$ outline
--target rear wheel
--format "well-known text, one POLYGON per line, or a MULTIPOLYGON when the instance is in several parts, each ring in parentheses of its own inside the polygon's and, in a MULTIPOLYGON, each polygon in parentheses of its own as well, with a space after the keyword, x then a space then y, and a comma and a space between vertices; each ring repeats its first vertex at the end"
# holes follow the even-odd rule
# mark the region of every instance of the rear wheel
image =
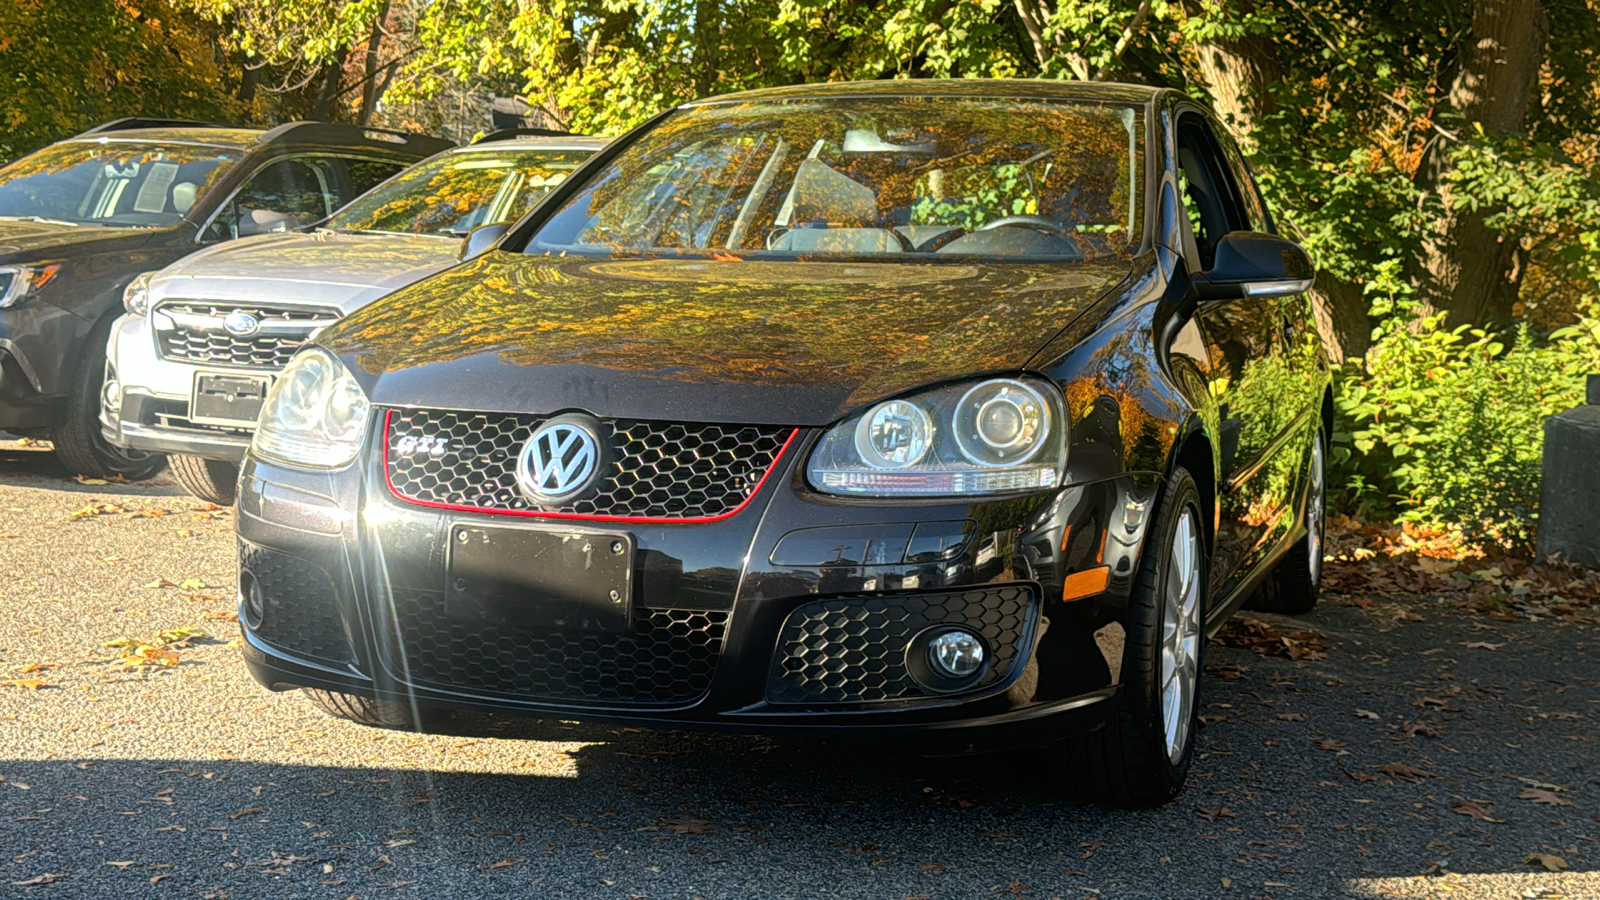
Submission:
POLYGON ((1288 614, 1303 614, 1311 611, 1319 599, 1325 524, 1325 454, 1323 432, 1318 428, 1313 444, 1304 525, 1306 533, 1279 561, 1271 574, 1247 605, 1252 610, 1288 614))
POLYGON ((1160 513, 1149 535, 1130 602, 1128 627, 1116 710, 1104 728, 1068 739, 1066 765, 1061 771, 1070 789, 1089 800, 1121 806, 1152 806, 1172 801, 1183 787, 1192 756, 1197 722, 1197 695, 1202 665, 1207 564, 1198 491, 1191 476, 1181 466, 1169 477, 1160 513))
POLYGON ((302 692, 316 705, 331 716, 369 726, 399 729, 411 729, 415 721, 411 708, 406 704, 396 701, 374 699, 346 693, 307 688, 301 688, 302 692))
POLYGON ((239 468, 234 463, 189 455, 172 455, 168 460, 174 477, 185 490, 196 498, 220 505, 231 506, 235 501, 239 468))
POLYGON ((93 329, 86 341, 84 358, 74 380, 68 399, 65 421, 50 432, 55 453, 65 467, 75 474, 99 478, 121 477, 130 480, 144 480, 154 475, 167 465, 163 455, 119 448, 109 443, 103 436, 99 419, 102 387, 105 379, 107 342, 114 319, 108 318, 93 329))

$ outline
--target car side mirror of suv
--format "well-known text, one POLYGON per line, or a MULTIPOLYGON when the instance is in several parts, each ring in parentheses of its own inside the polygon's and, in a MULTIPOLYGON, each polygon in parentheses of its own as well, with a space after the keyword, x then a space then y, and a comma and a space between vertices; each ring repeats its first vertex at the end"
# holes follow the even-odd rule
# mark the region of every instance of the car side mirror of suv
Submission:
POLYGON ((1315 273, 1311 260, 1299 245, 1275 235, 1241 231, 1225 233, 1215 244, 1212 268, 1196 278, 1196 288, 1202 300, 1213 300, 1283 296, 1302 293, 1310 289, 1315 273))
POLYGON ((464 238, 457 257, 463 261, 472 259, 493 247, 509 230, 509 226, 504 223, 496 223, 475 228, 464 238))

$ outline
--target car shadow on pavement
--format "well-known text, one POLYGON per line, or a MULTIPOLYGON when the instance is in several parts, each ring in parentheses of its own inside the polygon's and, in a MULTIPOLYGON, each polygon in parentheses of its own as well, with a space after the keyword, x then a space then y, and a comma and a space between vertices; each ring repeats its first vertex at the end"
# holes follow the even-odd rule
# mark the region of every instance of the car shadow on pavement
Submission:
POLYGON ((106 493, 109 489, 124 493, 155 497, 183 497, 188 495, 172 478, 167 469, 147 481, 110 483, 97 479, 80 480, 65 469, 47 443, 20 444, 17 440, 0 438, 0 482, 14 486, 84 494, 106 493))

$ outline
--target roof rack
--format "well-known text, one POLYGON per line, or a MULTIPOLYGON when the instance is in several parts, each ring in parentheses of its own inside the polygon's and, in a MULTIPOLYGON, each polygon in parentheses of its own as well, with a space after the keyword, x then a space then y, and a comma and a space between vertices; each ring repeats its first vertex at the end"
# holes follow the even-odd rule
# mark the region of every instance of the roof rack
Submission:
POLYGON ((219 124, 188 120, 134 117, 124 117, 97 126, 81 133, 77 137, 87 136, 135 129, 180 127, 191 128, 221 128, 228 127, 219 124))
POLYGON ((260 143, 326 143, 353 144, 392 148, 400 145, 429 155, 455 146, 453 142, 431 136, 349 124, 308 121, 296 121, 277 126, 259 137, 260 143))
POLYGON ((471 142, 474 145, 506 140, 524 136, 533 137, 587 137, 588 135, 561 130, 535 127, 516 127, 496 130, 487 133, 471 142))

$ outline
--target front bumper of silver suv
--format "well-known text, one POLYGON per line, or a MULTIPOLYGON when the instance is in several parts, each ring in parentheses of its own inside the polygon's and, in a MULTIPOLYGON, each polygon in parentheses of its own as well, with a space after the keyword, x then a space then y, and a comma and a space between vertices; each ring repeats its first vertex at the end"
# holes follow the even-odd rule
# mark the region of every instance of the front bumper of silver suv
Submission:
POLYGON ((101 406, 101 428, 106 439, 119 447, 172 454, 181 454, 237 462, 243 458, 255 426, 255 415, 273 378, 308 339, 341 315, 336 309, 298 305, 175 299, 158 301, 147 315, 123 315, 111 332, 101 406))

